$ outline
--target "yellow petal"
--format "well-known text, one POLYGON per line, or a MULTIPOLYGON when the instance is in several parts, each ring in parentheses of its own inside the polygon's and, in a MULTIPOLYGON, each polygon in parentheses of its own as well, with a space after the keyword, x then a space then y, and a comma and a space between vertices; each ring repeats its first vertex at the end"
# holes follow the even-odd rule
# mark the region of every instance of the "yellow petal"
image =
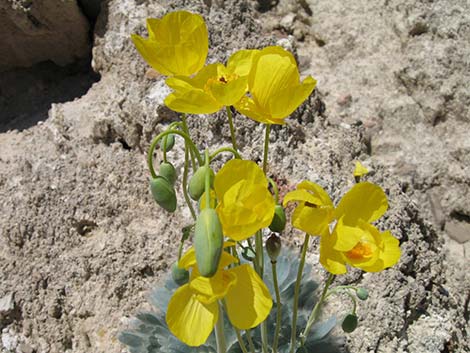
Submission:
POLYGON ((344 252, 349 251, 355 247, 362 238, 367 237, 367 231, 358 226, 352 227, 344 224, 344 217, 339 219, 331 236, 331 240, 332 246, 335 250, 344 252))
POLYGON ((176 93, 172 93, 166 97, 164 101, 165 105, 176 112, 194 114, 211 114, 216 112, 221 109, 223 105, 216 101, 213 97, 202 90, 193 90, 184 93, 180 95, 176 93))
POLYGON ((198 301, 188 285, 184 285, 176 290, 169 302, 166 316, 166 320, 169 330, 180 340, 190 346, 198 346, 206 342, 208 337, 212 331, 218 318, 218 306, 217 302, 210 304, 204 304, 198 301))
POLYGON ((196 256, 194 247, 191 247, 180 259, 178 263, 178 266, 187 270, 191 267, 195 266, 196 264, 196 256))
POLYGON ((265 320, 269 314, 272 307, 272 300, 269 291, 264 283, 261 279, 251 267, 252 266, 246 264, 227 270, 236 275, 237 281, 235 285, 230 289, 225 298, 228 316, 232 324, 239 329, 245 330, 255 327, 265 320))
POLYGON ((306 232, 312 235, 320 235, 327 229, 330 222, 332 218, 333 211, 333 207, 310 207, 303 204, 298 205, 294 212, 292 216, 292 225, 296 228, 306 232))
POLYGON ((298 184, 297 188, 300 189, 304 189, 308 190, 322 201, 318 204, 320 205, 329 206, 333 207, 333 203, 328 194, 319 184, 314 183, 307 180, 305 180, 298 184))
POLYGON ((261 107, 256 104, 253 99, 246 96, 244 96, 239 102, 233 105, 237 111, 249 118, 258 122, 268 124, 284 124, 284 121, 277 122, 271 121, 270 117, 268 112, 264 111, 261 107))
POLYGON ((362 165, 360 161, 356 161, 355 168, 353 174, 354 177, 361 177, 369 173, 368 169, 362 165))
POLYGON ((344 216, 344 223, 350 225, 354 225, 361 219, 365 222, 372 222, 380 218, 386 211, 388 207, 388 204, 386 196, 383 190, 377 185, 367 182, 356 183, 353 188, 346 193, 339 203, 335 212, 335 218, 338 219, 344 216))
POLYGON ((147 62, 155 69, 165 75, 183 75, 188 76, 197 72, 204 66, 208 51, 208 35, 207 28, 203 19, 200 15, 190 13, 186 11, 176 11, 166 15, 161 19, 147 19, 147 25, 149 36, 149 40, 146 55, 142 55, 147 62))
POLYGON ((299 84, 281 89, 270 97, 269 105, 269 109, 272 118, 278 119, 282 119, 290 115, 309 97, 316 85, 316 80, 309 76, 299 85, 299 84))
POLYGON ((236 104, 243 96, 246 92, 247 88, 247 79, 242 77, 224 83, 219 81, 214 83, 210 88, 212 94, 217 101, 225 106, 230 106, 236 104))
POLYGON ((257 184, 250 184, 247 180, 242 180, 229 189, 224 195, 224 197, 217 207, 217 212, 225 235, 230 238, 239 241, 246 239, 251 236, 257 231, 270 225, 274 214, 275 203, 271 194, 267 189, 265 185, 257 184))
POLYGON ((331 235, 327 232, 321 235, 320 242, 320 262, 327 271, 333 274, 337 275, 346 273, 347 269, 345 263, 344 255, 342 253, 335 250, 333 248, 331 240, 331 235))
POLYGON ((220 270, 213 276, 209 278, 201 276, 194 278, 189 284, 191 289, 195 292, 197 292, 197 296, 198 300, 205 304, 209 304, 214 302, 219 299, 224 298, 230 288, 235 284, 237 279, 235 275, 229 271, 225 270, 220 270))
POLYGON ((222 200, 225 193, 228 189, 241 180, 245 180, 253 184, 261 184, 267 187, 268 183, 267 179, 261 168, 253 161, 235 159, 227 162, 219 171, 215 176, 214 187, 218 199, 222 200))
POLYGON ((311 193, 306 190, 302 189, 297 189, 292 191, 291 191, 286 194, 283 200, 283 205, 286 206, 289 202, 293 201, 302 202, 307 202, 313 205, 321 205, 321 199, 317 197, 311 193))
POLYGON ((259 54, 255 64, 252 69, 249 76, 249 90, 251 93, 254 101, 260 106, 269 111, 271 98, 276 94, 287 87, 292 87, 299 84, 299 75, 296 64, 293 64, 289 56, 267 53, 263 49, 259 54))
POLYGON ((381 233, 383 244, 383 249, 380 256, 384 263, 384 268, 390 267, 394 265, 398 262, 400 258, 401 252, 399 245, 399 241, 392 235, 390 231, 386 231, 381 233))
POLYGON ((227 67, 228 71, 237 75, 241 77, 246 77, 249 75, 252 65, 254 56, 260 51, 255 49, 253 50, 240 50, 231 55, 227 63, 227 67))

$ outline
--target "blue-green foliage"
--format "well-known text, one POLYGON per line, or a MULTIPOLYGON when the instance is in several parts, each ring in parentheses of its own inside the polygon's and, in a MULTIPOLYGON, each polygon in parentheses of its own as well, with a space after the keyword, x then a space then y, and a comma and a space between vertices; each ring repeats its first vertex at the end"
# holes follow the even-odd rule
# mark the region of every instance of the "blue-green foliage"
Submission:
MULTIPOLYGON (((164 285, 152 289, 149 298, 150 303, 155 307, 155 312, 138 313, 132 321, 130 329, 119 334, 119 340, 127 346, 130 353, 154 353, 158 352, 167 353, 217 353, 215 337, 212 333, 206 343, 199 347, 190 347, 179 341, 168 329, 165 321, 166 309, 171 296, 178 286, 169 275, 164 285)), ((282 322, 279 339, 278 353, 286 353, 290 352, 290 344, 292 313, 292 307, 295 283, 299 261, 299 254, 291 249, 283 249, 277 263, 278 281, 281 295, 282 311, 282 322)), ((305 342, 304 346, 297 349, 296 353, 311 353, 315 352, 328 353, 338 353, 343 351, 339 339, 332 338, 329 334, 336 324, 336 318, 332 317, 313 326, 305 342)), ((316 297, 314 293, 319 285, 311 279, 311 266, 307 264, 304 269, 299 299, 299 305, 297 329, 297 338, 305 326, 309 315, 315 304, 316 297)), ((226 316, 225 321, 225 336, 228 349, 228 353, 242 353, 234 330, 226 316)), ((264 280, 272 295, 275 302, 275 294, 273 286, 270 258, 265 253, 265 271, 264 280)), ((276 318, 276 302, 267 320, 268 343, 272 344, 275 330, 276 318)), ((261 352, 261 343, 260 330, 256 328, 251 330, 252 340, 257 352, 261 352)), ((247 333, 242 331, 242 338, 248 349, 247 333)))

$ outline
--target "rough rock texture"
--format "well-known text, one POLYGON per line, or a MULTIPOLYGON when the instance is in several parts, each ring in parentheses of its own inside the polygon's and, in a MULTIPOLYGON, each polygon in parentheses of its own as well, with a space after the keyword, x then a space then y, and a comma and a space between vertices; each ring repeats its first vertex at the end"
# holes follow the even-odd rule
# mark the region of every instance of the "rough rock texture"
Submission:
MULTIPOLYGON (((234 49, 281 43, 298 52, 303 74, 311 72, 319 79, 318 92, 290 118, 287 126, 272 128, 269 172, 284 183, 283 192, 305 178, 323 184, 337 202, 352 184, 353 160, 360 158, 373 170, 368 180, 382 184, 390 198, 390 210, 379 226, 390 230, 400 240, 403 255, 399 265, 380 274, 363 274, 357 270, 337 279, 337 283, 357 283, 370 289, 370 299, 359 306, 360 328, 348 337, 347 345, 338 349, 353 352, 465 352, 468 348, 468 277, 464 269, 466 243, 456 248, 452 258, 444 251, 444 234, 430 224, 432 217, 424 194, 429 188, 439 186, 448 193, 454 185, 469 185, 463 151, 458 160, 444 158, 454 146, 464 146, 464 128, 468 122, 464 74, 469 74, 458 60, 450 61, 448 72, 455 72, 455 101, 442 106, 443 119, 433 128, 429 113, 437 98, 428 100, 428 94, 438 94, 429 85, 443 76, 417 59, 433 61, 448 54, 429 50, 422 58, 409 42, 427 39, 424 48, 443 45, 440 36, 431 36, 432 31, 411 35, 392 28, 408 28, 414 9, 405 2, 373 4, 369 2, 282 2, 268 12, 256 13, 253 2, 225 1, 225 8, 187 1, 160 3, 131 0, 111 0, 104 3, 94 32, 93 67, 103 76, 82 98, 62 104, 53 104, 45 122, 21 132, 0 133, 0 299, 8 307, 4 315, 0 312, 1 352, 98 352, 117 353, 124 349, 115 337, 135 312, 146 307, 146 293, 174 261, 182 227, 190 222, 190 213, 181 206, 171 217, 156 207, 148 192, 145 152, 153 136, 178 117, 161 105, 166 93, 162 77, 153 75, 128 40, 130 33, 145 33, 145 17, 158 17, 170 9, 183 8, 204 14, 211 32, 210 61, 225 60, 234 49), (405 90, 396 73, 406 66, 410 77, 423 70, 422 78, 405 90), (413 177, 399 169, 403 152, 417 150, 410 160, 417 165, 413 177), (425 172, 439 155, 440 177, 433 178, 425 172), (433 146, 445 137, 449 143, 433 146), (426 148, 417 142, 424 140, 429 142, 426 148), (394 136, 393 145, 383 143, 394 136), (296 46, 294 38, 305 41, 296 46)), ((188 120, 199 146, 228 144, 230 139, 224 113, 208 119, 196 115, 188 120)), ((238 137, 245 157, 260 158, 262 154, 262 126, 236 115, 238 137)), ((450 11, 447 17, 432 8, 449 2, 440 1, 415 5, 444 27, 468 22, 468 11, 450 11)), ((447 230, 451 212, 440 192, 435 198, 441 202, 441 217, 447 230)), ((170 156, 181 174, 182 146, 178 142, 170 156)), ((459 56, 468 48, 458 33, 450 43, 459 56)), ((333 300, 326 310, 340 313, 346 301, 333 300)), ((285 238, 298 246, 302 235, 290 229, 285 238)), ((466 223, 464 201, 455 222, 466 223)), ((310 250, 310 261, 316 264, 318 256, 315 243, 310 250)), ((318 276, 325 272, 317 265, 318 276)))
POLYGON ((60 1, 54 0, 35 1, 27 0, 5 0, 0 3, 0 50, 2 54, 0 58, 0 72, 13 68, 28 67, 40 62, 49 60, 60 65, 65 65, 89 56, 90 41, 89 34, 90 25, 78 6, 76 0, 64 0, 60 1))

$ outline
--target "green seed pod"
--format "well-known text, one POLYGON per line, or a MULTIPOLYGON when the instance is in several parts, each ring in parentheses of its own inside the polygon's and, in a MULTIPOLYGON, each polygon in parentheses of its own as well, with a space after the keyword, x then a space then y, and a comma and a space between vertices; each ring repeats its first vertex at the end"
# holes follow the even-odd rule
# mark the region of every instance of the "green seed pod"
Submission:
POLYGON ((172 277, 175 283, 179 285, 180 286, 186 284, 189 280, 189 273, 186 269, 178 267, 178 262, 177 262, 172 265, 171 271, 172 269, 172 277))
POLYGON ((173 147, 175 143, 175 138, 174 134, 167 134, 169 135, 165 135, 160 141, 160 148, 163 150, 166 146, 166 152, 170 151, 173 147))
POLYGON ((271 223, 269 227, 271 231, 280 233, 284 230, 286 223, 286 215, 284 210, 282 206, 280 205, 276 205, 275 208, 274 216, 271 223))
POLYGON ((349 333, 353 332, 357 327, 358 325, 358 317, 354 314, 348 314, 344 319, 342 323, 342 328, 344 332, 349 333))
POLYGON ((175 168, 174 167, 171 163, 167 162, 162 162, 159 168, 159 172, 160 176, 164 177, 173 187, 174 185, 177 177, 175 168))
POLYGON ((266 249, 269 256, 272 262, 276 262, 281 250, 281 238, 274 234, 270 234, 272 235, 267 239, 266 244, 266 249))
POLYGON ((357 288, 356 293, 357 297, 361 300, 363 300, 363 301, 368 299, 368 292, 365 288, 359 287, 361 288, 357 288))
MULTIPOLYGON (((201 196, 205 190, 205 184, 206 166, 200 166, 196 171, 189 181, 188 191, 190 196, 194 201, 198 201, 201 196)), ((210 169, 209 174, 210 172, 210 186, 213 187, 214 176, 214 172, 210 169)))
POLYGON ((198 269, 201 275, 205 277, 212 277, 217 271, 218 266, 223 248, 223 233, 221 225, 215 210, 210 208, 207 208, 202 210, 198 216, 195 227, 194 244, 198 269))
POLYGON ((169 212, 174 212, 176 209, 177 201, 175 191, 168 181, 164 177, 158 176, 150 180, 150 187, 153 197, 157 203, 159 205, 163 208, 169 212))

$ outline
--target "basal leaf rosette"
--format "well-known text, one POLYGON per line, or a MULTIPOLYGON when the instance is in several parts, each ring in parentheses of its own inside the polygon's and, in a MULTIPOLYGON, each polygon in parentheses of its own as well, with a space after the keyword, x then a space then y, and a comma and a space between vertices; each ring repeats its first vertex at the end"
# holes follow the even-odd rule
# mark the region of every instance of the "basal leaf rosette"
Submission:
POLYGON ((261 123, 272 124, 284 124, 284 119, 296 110, 300 104, 302 104, 312 92, 316 84, 316 80, 310 76, 306 78, 301 82, 297 64, 292 54, 281 47, 277 46, 271 46, 263 49, 256 53, 253 59, 252 67, 248 76, 248 86, 249 96, 245 96, 234 106, 238 111, 250 118, 261 123))
POLYGON ((199 71, 204 66, 208 51, 208 33, 206 25, 203 18, 199 15, 184 11, 176 11, 165 15, 162 19, 151 18, 147 19, 148 38, 147 39, 135 34, 131 35, 132 40, 139 53, 150 66, 162 74, 168 76, 178 75, 189 76, 199 71))
POLYGON ((169 302, 166 319, 170 331, 180 340, 190 346, 199 346, 205 342, 213 329, 220 313, 219 301, 224 300, 228 317, 233 326, 243 331, 257 326, 267 318, 272 307, 272 300, 267 287, 250 265, 246 264, 227 269, 227 266, 238 262, 236 258, 224 251, 221 258, 217 272, 214 276, 209 278, 200 276, 197 270, 195 250, 191 248, 179 261, 179 266, 188 270, 192 270, 190 281, 176 290, 169 302))
POLYGON ((218 204, 216 209, 225 235, 230 238, 237 241, 244 240, 255 234, 259 230, 269 226, 274 216, 275 202, 272 195, 268 189, 268 181, 265 175, 261 169, 255 162, 251 161, 235 159, 228 162, 223 166, 215 176, 214 187, 218 200, 218 204))
POLYGON ((240 50, 232 55, 229 59, 226 66, 220 63, 209 64, 193 77, 179 76, 170 77, 166 81, 167 85, 174 91, 166 97, 165 103, 168 107, 176 112, 194 114, 209 114, 217 112, 224 106, 231 106, 238 102, 247 91, 248 87, 247 81, 250 70, 253 56, 258 50, 240 50))

